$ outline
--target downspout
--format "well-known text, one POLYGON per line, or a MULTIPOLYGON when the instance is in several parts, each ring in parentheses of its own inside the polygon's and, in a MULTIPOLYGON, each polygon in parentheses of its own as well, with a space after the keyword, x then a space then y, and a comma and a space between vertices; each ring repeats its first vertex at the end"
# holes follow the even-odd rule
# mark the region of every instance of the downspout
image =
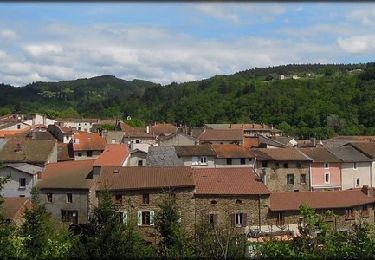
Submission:
POLYGON ((311 166, 312 162, 309 162, 309 170, 310 184, 310 191, 313 191, 312 184, 312 173, 311 166))
POLYGON ((261 199, 261 195, 259 193, 258 198, 258 217, 259 229, 261 232, 261 201, 260 203, 261 199))

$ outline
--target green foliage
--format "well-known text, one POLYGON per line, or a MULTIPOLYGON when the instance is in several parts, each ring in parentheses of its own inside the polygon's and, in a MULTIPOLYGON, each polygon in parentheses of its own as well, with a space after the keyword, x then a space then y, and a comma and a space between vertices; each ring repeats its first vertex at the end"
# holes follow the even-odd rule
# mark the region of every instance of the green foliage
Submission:
POLYGON ((0 116, 12 113, 12 110, 8 107, 0 107, 0 116))
POLYGON ((132 120, 128 120, 124 121, 127 122, 125 123, 132 127, 145 127, 146 125, 144 121, 140 119, 130 119, 132 120))

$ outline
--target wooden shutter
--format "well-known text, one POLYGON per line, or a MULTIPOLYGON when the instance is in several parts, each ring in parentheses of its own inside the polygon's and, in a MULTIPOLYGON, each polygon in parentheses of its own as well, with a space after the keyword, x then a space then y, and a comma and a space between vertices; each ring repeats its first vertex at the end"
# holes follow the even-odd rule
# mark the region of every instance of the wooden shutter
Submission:
POLYGON ((245 227, 247 226, 247 213, 242 213, 242 226, 245 227))
POLYGON ((142 224, 142 211, 138 211, 137 214, 138 226, 141 226, 142 224))
POLYGON ((231 222, 231 224, 234 228, 236 221, 235 223, 235 219, 236 215, 235 214, 231 214, 230 216, 231 222))
POLYGON ((153 227, 154 223, 154 211, 150 211, 150 225, 152 225, 153 227))

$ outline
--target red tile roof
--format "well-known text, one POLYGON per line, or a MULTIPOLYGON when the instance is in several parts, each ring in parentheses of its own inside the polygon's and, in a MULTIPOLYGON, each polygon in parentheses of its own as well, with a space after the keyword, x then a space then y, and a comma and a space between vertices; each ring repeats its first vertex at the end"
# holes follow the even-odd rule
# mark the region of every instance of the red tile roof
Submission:
POLYGON ((47 164, 46 168, 42 173, 42 177, 39 181, 36 186, 40 189, 89 189, 93 183, 93 180, 90 175, 93 169, 93 164, 95 160, 77 160, 75 161, 67 161, 55 163, 47 164))
POLYGON ((213 149, 216 153, 217 158, 255 158, 255 154, 251 151, 242 146, 237 145, 233 144, 217 144, 212 146, 213 149))
POLYGON ((23 218, 24 211, 31 208, 31 202, 29 198, 23 197, 6 197, 8 198, 4 198, 4 201, 1 207, 3 208, 5 217, 6 219, 10 219, 14 220, 23 218))
POLYGON ((255 153, 257 159, 260 160, 281 161, 310 161, 311 159, 307 157, 307 156, 297 149, 292 147, 289 147, 285 148, 255 148, 251 150, 255 153))
POLYGON ((243 130, 241 129, 206 129, 204 132, 199 135, 198 139, 201 141, 242 141, 243 139, 243 130))
POLYGON ((183 187, 194 187, 194 182, 192 176, 191 167, 102 167, 100 175, 98 179, 98 190, 102 190, 106 188, 110 190, 131 190, 163 188, 167 188, 172 187, 172 188, 183 187))
POLYGON ((259 147, 259 141, 258 137, 244 137, 244 139, 243 146, 247 148, 258 147, 259 147))
POLYGON ((368 204, 375 202, 375 198, 367 196, 365 193, 360 190, 347 190, 343 191, 337 191, 315 192, 276 192, 271 194, 270 199, 270 211, 283 211, 298 210, 300 206, 305 204, 312 208, 317 209, 323 209, 344 208, 368 204))
POLYGON ((175 133, 177 133, 177 127, 171 124, 167 123, 160 123, 153 126, 151 126, 150 131, 152 134, 157 135, 167 135, 175 133))
POLYGON ((245 195, 266 194, 270 193, 266 186, 258 179, 255 173, 252 169, 248 168, 239 168, 215 168, 197 169, 193 169, 194 173, 194 178, 196 185, 196 189, 195 194, 200 195, 245 195))
POLYGON ((25 127, 27 128, 16 130, 0 130, 0 138, 10 137, 12 136, 19 135, 23 135, 25 136, 30 129, 30 127, 25 127))
POLYGON ((129 155, 129 149, 127 145, 123 144, 107 144, 105 148, 105 149, 95 161, 93 166, 122 166, 125 161, 129 155))
POLYGON ((106 145, 106 140, 97 133, 77 132, 73 135, 74 142, 73 145, 74 151, 78 151, 97 150, 104 150, 106 145))

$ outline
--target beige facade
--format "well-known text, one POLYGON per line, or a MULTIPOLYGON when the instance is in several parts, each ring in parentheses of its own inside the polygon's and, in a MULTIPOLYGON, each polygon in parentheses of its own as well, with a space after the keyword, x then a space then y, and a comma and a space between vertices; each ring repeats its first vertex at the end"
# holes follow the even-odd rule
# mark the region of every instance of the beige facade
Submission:
POLYGON ((341 172, 342 190, 345 190, 353 188, 358 188, 364 186, 362 185, 367 185, 371 187, 374 183, 372 181, 372 174, 373 176, 372 167, 372 162, 343 162, 341 165, 341 172))

